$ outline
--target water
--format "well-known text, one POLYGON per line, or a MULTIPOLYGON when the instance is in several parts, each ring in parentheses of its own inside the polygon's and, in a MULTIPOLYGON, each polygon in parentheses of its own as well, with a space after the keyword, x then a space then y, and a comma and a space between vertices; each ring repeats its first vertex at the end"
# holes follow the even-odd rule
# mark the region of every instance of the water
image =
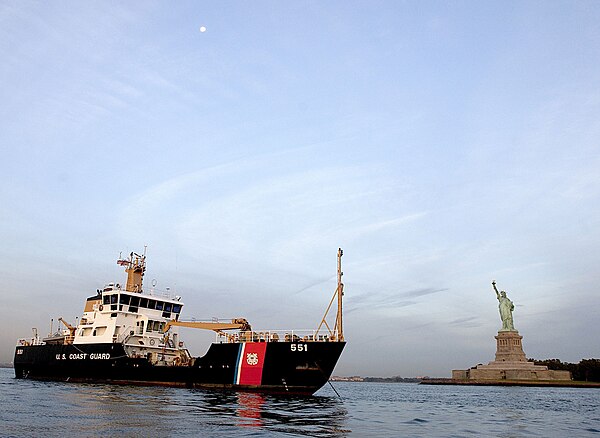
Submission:
POLYGON ((332 437, 356 436, 397 437, 600 437, 600 389, 436 386, 409 384, 358 383, 333 382, 341 400, 328 385, 312 397, 286 397, 260 394, 166 388, 39 382, 13 379, 13 369, 0 369, 0 436, 90 436, 176 436, 229 437, 297 436, 332 437))

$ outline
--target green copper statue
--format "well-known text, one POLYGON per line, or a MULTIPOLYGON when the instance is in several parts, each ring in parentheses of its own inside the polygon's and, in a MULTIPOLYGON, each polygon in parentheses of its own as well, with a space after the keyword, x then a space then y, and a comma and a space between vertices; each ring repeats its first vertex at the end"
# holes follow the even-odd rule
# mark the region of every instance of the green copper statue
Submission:
POLYGON ((499 302, 499 309, 500 315, 502 322, 502 327, 499 331, 515 331, 513 321, 512 312, 514 309, 514 305, 512 301, 506 296, 506 292, 504 291, 499 292, 496 286, 496 282, 492 280, 492 285, 496 293, 497 298, 499 302))

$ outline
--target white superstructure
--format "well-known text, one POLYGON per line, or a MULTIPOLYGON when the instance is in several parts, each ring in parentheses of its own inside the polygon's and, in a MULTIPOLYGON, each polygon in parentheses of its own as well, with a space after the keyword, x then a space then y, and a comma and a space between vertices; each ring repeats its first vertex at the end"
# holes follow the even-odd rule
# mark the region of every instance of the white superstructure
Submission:
POLYGON ((181 341, 175 328, 171 329, 168 334, 164 333, 167 322, 178 321, 183 307, 178 297, 167 297, 161 294, 143 293, 142 282, 145 269, 145 256, 131 253, 129 259, 120 259, 117 263, 125 267, 128 274, 127 284, 125 288, 118 284, 111 283, 97 291, 97 295, 87 298, 83 314, 77 327, 70 327, 70 336, 67 342, 75 344, 122 343, 129 357, 147 357, 154 364, 181 364, 192 359, 181 341))

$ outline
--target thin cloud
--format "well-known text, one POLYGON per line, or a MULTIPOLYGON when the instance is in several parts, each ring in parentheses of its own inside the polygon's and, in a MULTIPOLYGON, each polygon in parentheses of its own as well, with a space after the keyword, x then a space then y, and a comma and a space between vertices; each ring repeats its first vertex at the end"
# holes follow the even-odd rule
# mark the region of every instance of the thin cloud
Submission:
POLYGON ((448 323, 449 324, 453 325, 462 324, 476 320, 478 318, 473 316, 474 317, 468 317, 460 318, 453 320, 448 323))
POLYGON ((314 287, 331 281, 332 279, 336 278, 337 274, 331 276, 327 278, 322 278, 315 281, 303 287, 302 288, 291 293, 292 295, 296 295, 301 293, 314 287))
POLYGON ((347 307, 349 313, 360 309, 390 309, 407 307, 419 304, 419 301, 414 299, 448 290, 448 288, 431 288, 423 288, 396 293, 386 293, 382 292, 356 295, 350 296, 347 300, 349 305, 347 307))
POLYGON ((381 231, 387 228, 397 227, 416 220, 423 218, 428 213, 424 212, 419 212, 406 215, 401 217, 370 223, 353 228, 349 228, 347 231, 351 234, 355 236, 360 236, 381 231))
POLYGON ((437 293, 449 290, 449 288, 419 288, 421 289, 417 289, 403 293, 404 296, 411 297, 418 297, 437 293))

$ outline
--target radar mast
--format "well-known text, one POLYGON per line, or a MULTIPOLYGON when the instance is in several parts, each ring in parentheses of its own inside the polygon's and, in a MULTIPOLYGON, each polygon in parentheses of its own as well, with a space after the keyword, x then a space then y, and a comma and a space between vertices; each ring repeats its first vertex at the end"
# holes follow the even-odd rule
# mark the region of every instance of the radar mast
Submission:
POLYGON ((117 264, 125 267, 125 271, 127 274, 127 281, 125 291, 131 292, 142 293, 143 276, 146 268, 146 248, 145 246, 143 255, 131 252, 127 259, 120 258, 117 260, 117 264))

